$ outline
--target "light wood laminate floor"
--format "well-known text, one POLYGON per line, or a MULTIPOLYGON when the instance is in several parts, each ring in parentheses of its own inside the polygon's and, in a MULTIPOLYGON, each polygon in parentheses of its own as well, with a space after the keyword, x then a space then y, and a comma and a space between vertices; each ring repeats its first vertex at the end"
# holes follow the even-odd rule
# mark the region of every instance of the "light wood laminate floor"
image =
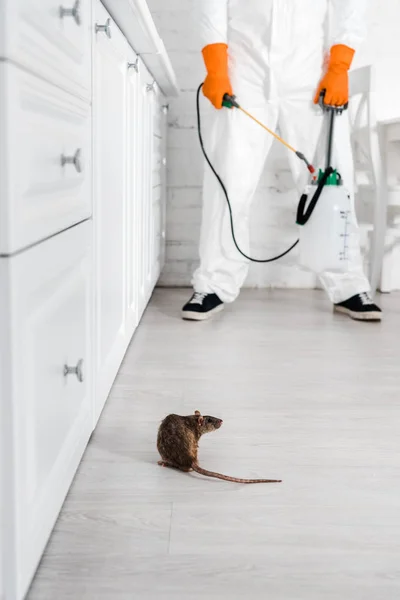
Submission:
POLYGON ((245 598, 249 600, 399 600, 400 588, 400 295, 379 298, 386 312, 383 324, 356 323, 343 316, 335 315, 322 292, 282 291, 244 291, 238 301, 208 323, 181 322, 178 310, 189 294, 188 290, 157 290, 129 349, 97 429, 88 448, 30 592, 28 600, 233 600, 245 598), (200 462, 204 467, 237 476, 283 478, 283 484, 245 486, 159 468, 155 442, 158 423, 168 412, 190 413, 196 409, 225 419, 222 429, 200 441, 200 462))

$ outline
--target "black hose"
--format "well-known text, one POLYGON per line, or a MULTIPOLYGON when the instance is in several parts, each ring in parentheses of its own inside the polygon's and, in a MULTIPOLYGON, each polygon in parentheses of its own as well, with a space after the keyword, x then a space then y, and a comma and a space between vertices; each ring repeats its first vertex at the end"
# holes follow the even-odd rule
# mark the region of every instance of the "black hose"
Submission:
POLYGON ((203 84, 201 84, 197 91, 196 106, 197 104, 197 123, 199 139, 202 152, 208 164, 219 183, 224 193, 227 203, 229 211, 232 236, 236 248, 241 255, 248 260, 255 263, 268 263, 276 261, 285 256, 295 248, 299 242, 298 239, 292 246, 282 253, 272 258, 266 259, 258 259, 250 257, 241 250, 236 240, 234 229, 232 209, 228 193, 226 188, 221 178, 215 169, 206 153, 202 136, 201 129, 200 104, 200 94, 203 84))

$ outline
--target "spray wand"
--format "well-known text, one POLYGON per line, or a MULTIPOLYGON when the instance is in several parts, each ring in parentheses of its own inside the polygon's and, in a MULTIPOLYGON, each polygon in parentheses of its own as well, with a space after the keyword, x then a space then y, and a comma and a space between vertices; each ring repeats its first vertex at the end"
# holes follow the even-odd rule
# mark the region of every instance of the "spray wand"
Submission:
POLYGON ((277 134, 273 131, 251 114, 239 105, 234 95, 225 94, 223 98, 223 106, 228 108, 232 108, 234 107, 240 110, 274 137, 281 143, 291 151, 295 153, 297 157, 305 163, 309 172, 314 175, 315 169, 313 165, 309 163, 304 154, 298 151, 284 140, 277 134))

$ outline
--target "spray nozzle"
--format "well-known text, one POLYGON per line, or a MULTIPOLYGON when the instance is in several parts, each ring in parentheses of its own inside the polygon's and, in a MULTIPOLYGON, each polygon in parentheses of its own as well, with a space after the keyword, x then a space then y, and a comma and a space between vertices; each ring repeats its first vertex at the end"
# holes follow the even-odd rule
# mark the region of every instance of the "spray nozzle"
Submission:
POLYGON ((306 164, 308 171, 312 174, 316 173, 315 172, 315 169, 313 165, 310 163, 308 161, 304 155, 304 154, 298 151, 296 151, 296 156, 306 164))

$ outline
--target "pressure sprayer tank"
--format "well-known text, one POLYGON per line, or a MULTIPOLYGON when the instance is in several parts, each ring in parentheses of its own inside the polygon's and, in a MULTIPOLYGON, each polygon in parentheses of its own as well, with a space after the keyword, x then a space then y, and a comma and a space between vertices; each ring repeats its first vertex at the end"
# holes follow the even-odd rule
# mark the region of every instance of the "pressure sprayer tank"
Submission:
MULTIPOLYGON (((337 172, 333 171, 326 181, 316 205, 310 217, 305 224, 299 226, 299 240, 298 249, 300 266, 317 274, 328 271, 336 273, 347 271, 348 265, 348 248, 350 217, 350 197, 337 172)), ((307 198, 307 206, 311 201, 316 189, 316 184, 310 184, 305 191, 307 198)), ((320 170, 319 181, 323 175, 320 170)))

